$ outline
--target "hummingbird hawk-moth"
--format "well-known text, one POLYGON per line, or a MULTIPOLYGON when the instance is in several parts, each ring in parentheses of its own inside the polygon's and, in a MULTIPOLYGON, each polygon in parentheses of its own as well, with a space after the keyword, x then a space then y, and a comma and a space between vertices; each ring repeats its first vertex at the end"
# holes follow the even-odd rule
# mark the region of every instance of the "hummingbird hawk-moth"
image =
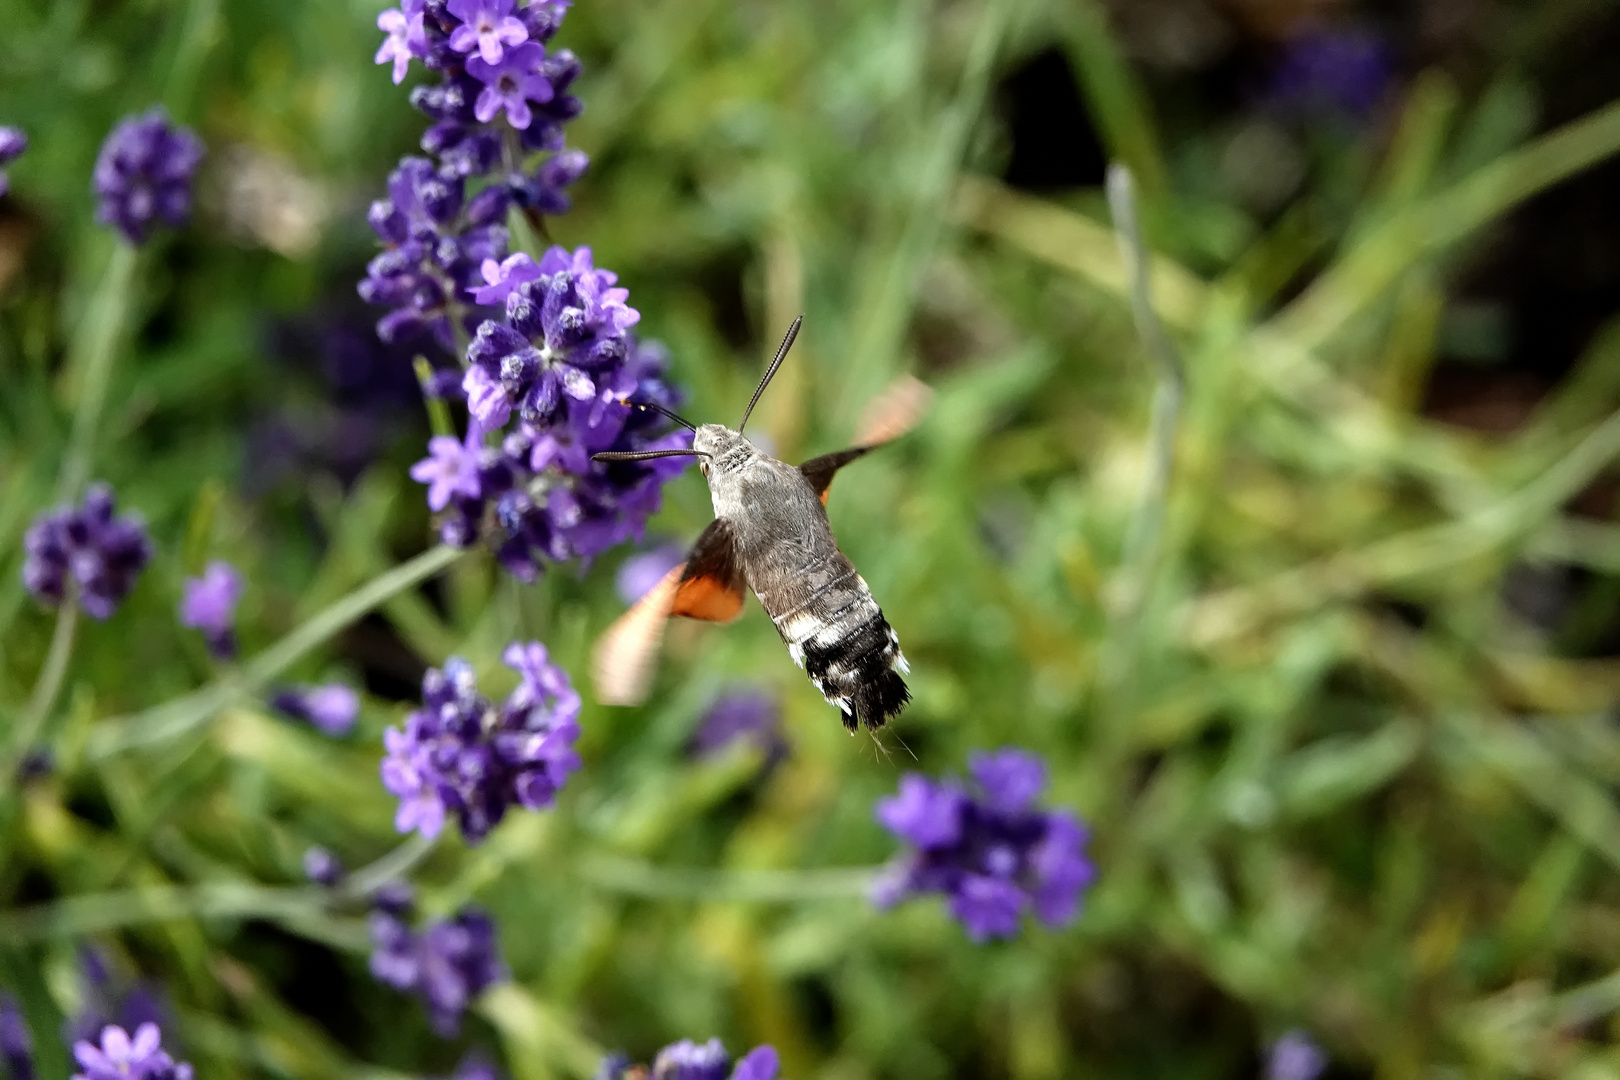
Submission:
POLYGON ((665 621, 672 615, 725 623, 740 615, 747 587, 755 593, 799 666, 854 733, 861 724, 875 730, 900 713, 911 697, 902 677, 909 669, 895 634, 859 573, 837 546, 825 509, 830 482, 840 468, 908 430, 926 409, 932 391, 913 378, 902 378, 872 403, 855 446, 792 467, 761 451, 742 434, 750 413, 785 358, 802 324, 802 315, 793 322, 734 431, 720 424, 694 425, 658 405, 643 405, 694 431, 691 449, 596 453, 595 460, 610 462, 680 455, 697 455, 711 494, 716 518, 696 540, 688 555, 602 635, 593 654, 593 676, 600 700, 609 704, 636 704, 646 696, 665 621))

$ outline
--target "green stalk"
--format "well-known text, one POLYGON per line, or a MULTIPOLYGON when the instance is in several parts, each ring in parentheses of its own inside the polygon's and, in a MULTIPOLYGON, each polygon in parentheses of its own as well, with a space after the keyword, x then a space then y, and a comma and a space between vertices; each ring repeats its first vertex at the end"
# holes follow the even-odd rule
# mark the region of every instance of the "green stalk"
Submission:
POLYGON ((299 659, 384 602, 446 568, 462 554, 461 549, 440 545, 364 584, 306 621, 232 674, 181 697, 132 715, 107 721, 93 734, 88 751, 91 760, 101 760, 125 750, 177 738, 203 725, 235 700, 256 694, 299 659))
POLYGON ((579 865, 578 875, 588 883, 608 891, 652 899, 686 899, 716 902, 792 902, 809 900, 854 898, 866 896, 881 867, 815 870, 715 870, 667 867, 613 856, 591 856, 579 865))
POLYGON ((1558 462, 1510 496, 1466 516, 1410 530, 1356 549, 1337 552, 1273 575, 1262 584, 1228 590, 1195 600, 1188 608, 1183 626, 1195 643, 1204 646, 1245 634, 1263 620, 1297 613, 1370 589, 1445 571, 1476 558, 1507 550, 1513 544, 1528 543, 1534 529, 1555 516, 1559 508, 1620 457, 1620 412, 1595 427, 1558 462))
POLYGON ((445 402, 429 393, 430 384, 435 371, 425 357, 417 356, 413 363, 430 423, 430 430, 434 436, 454 436, 455 432, 448 408, 445 402))
POLYGON ((95 443, 111 378, 113 364, 130 306, 130 294, 138 259, 138 249, 119 240, 74 341, 68 375, 76 381, 76 405, 69 445, 58 479, 55 502, 64 503, 73 499, 89 477, 94 461, 95 443))
POLYGON ((912 174, 918 178, 902 232, 874 287, 862 291, 870 298, 858 318, 856 336, 843 375, 844 412, 854 415, 894 368, 913 306, 916 283, 936 246, 943 226, 944 210, 971 134, 988 93, 996 59, 1021 4, 1020 0, 988 0, 977 24, 958 89, 948 108, 932 124, 938 133, 912 174))
POLYGON ((435 841, 416 833, 382 857, 349 875, 339 886, 338 892, 345 897, 364 898, 384 884, 403 877, 430 853, 435 841))
POLYGON ((364 949, 367 940, 364 930, 345 920, 334 919, 325 912, 335 903, 362 899, 377 886, 402 876, 432 849, 432 841, 415 835, 375 862, 355 872, 338 890, 312 887, 274 887, 242 882, 214 882, 195 885, 161 885, 78 895, 29 907, 0 912, 0 941, 19 943, 57 938, 71 938, 145 923, 216 918, 261 918, 279 922, 308 937, 349 949, 364 949))
POLYGON ((0 940, 14 944, 53 939, 73 939, 88 934, 156 922, 218 918, 261 918, 307 929, 317 922, 326 922, 323 936, 364 948, 365 934, 363 928, 353 928, 320 913, 328 898, 325 890, 311 887, 275 888, 237 882, 217 882, 192 886, 164 885, 79 895, 39 905, 0 912, 0 940))
POLYGON ((52 637, 46 657, 36 681, 26 710, 15 731, 12 749, 12 759, 6 775, 14 775, 15 768, 37 737, 57 698, 67 669, 75 637, 78 615, 77 597, 71 588, 58 609, 52 637))
POLYGON ((1131 636, 1162 546, 1162 531, 1186 378, 1181 357, 1156 314, 1151 296, 1148 253, 1140 231, 1132 175, 1126 166, 1116 163, 1108 171, 1107 190, 1121 254, 1130 283, 1131 305, 1139 336, 1157 370, 1158 379, 1153 402, 1147 465, 1138 502, 1126 536, 1119 574, 1119 619, 1127 628, 1127 638, 1131 636))
POLYGON ((1620 103, 1613 103, 1564 126, 1483 167, 1450 188, 1388 218, 1272 321, 1271 331, 1293 348, 1308 353, 1322 347, 1342 326, 1366 310, 1418 261, 1458 242, 1523 201, 1620 152, 1620 103))

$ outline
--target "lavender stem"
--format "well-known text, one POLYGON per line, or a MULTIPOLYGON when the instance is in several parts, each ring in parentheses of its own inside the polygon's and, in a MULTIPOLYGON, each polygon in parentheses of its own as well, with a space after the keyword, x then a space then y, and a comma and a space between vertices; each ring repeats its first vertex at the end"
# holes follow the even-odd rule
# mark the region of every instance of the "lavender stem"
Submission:
POLYGON ((171 701, 101 724, 92 739, 88 751, 91 760, 101 760, 128 749, 174 739, 202 725, 234 700, 260 691, 291 665, 357 619, 398 594, 441 571, 463 554, 462 550, 441 544, 369 581, 307 620, 232 674, 171 701))
POLYGON ((78 381, 76 406, 69 447, 58 477, 56 500, 60 504, 73 500, 89 477, 94 459, 95 443, 107 394, 117 348, 130 305, 130 294, 138 257, 137 247, 118 241, 86 315, 81 336, 76 339, 69 375, 78 381))

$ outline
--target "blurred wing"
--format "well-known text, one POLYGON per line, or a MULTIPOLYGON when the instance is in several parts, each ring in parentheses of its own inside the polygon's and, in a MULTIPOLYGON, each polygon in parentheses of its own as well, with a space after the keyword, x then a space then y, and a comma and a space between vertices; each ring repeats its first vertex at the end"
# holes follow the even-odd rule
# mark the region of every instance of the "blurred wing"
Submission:
POLYGON ((745 596, 745 583, 736 558, 735 535, 729 520, 721 518, 712 522, 693 545, 678 584, 671 614, 708 621, 726 622, 740 615, 745 596))
POLYGON ((798 467, 825 505, 831 480, 839 469, 882 444, 897 438, 913 428, 926 413, 932 401, 933 390, 913 377, 905 374, 894 381, 871 402, 863 414, 855 447, 811 459, 798 467))
POLYGON ((892 382, 871 401, 863 413, 855 442, 857 446, 871 448, 895 439, 911 430, 925 416, 933 401, 934 393, 931 388, 911 375, 902 375, 892 382))
POLYGON ((675 615, 710 621, 727 621, 739 615, 744 601, 744 584, 735 559, 734 534, 728 521, 717 519, 701 534, 685 562, 670 571, 601 635, 592 653, 592 677, 598 700, 608 705, 635 705, 644 701, 656 669, 656 658, 668 618, 675 615))
POLYGON ((675 567, 604 632, 594 647, 591 660, 592 676, 598 700, 608 705, 635 705, 644 700, 656 668, 656 659, 666 623, 674 603, 684 564, 675 567))
POLYGON ((822 503, 826 504, 830 483, 838 469, 869 452, 873 447, 861 446, 817 457, 800 465, 799 469, 819 497, 822 503))

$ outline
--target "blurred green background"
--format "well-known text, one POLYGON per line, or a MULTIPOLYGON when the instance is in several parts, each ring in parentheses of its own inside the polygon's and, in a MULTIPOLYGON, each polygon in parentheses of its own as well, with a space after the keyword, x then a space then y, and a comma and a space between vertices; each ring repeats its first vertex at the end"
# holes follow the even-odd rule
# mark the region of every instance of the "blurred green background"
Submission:
MULTIPOLYGON (((1612 467, 1620 442, 1620 6, 1597 0, 579 0, 556 41, 582 57, 585 113, 568 134, 593 162, 551 235, 617 271, 700 421, 736 417, 782 329, 802 310, 806 329, 754 422, 792 462, 844 445, 866 400, 904 370, 938 390, 934 411, 912 436, 846 470, 828 506, 835 529, 905 643, 916 699, 882 752, 844 732, 753 603, 738 625, 672 627, 651 703, 629 711, 595 705, 586 678, 589 645, 622 608, 612 580, 628 549, 522 588, 477 552, 347 628, 286 674, 365 687, 360 732, 334 741, 246 702, 162 745, 93 755, 93 731, 218 677, 198 635, 175 624, 181 578, 225 557, 249 576, 239 631, 250 658, 314 612, 432 543, 421 488, 406 477, 429 432, 411 372, 376 344, 353 286, 375 248, 364 209, 426 124, 372 59, 378 4, 343 0, 0 0, 0 119, 31 134, 0 217, 0 712, 20 716, 53 626, 20 586, 21 532, 49 502, 71 419, 71 351, 113 243, 92 220, 88 180, 99 142, 119 117, 159 101, 208 143, 193 224, 144 256, 95 470, 150 521, 158 557, 114 620, 84 626, 50 732, 56 771, 7 793, 0 823, 0 982, 24 1000, 48 1078, 70 1071, 55 1030, 81 1003, 78 948, 94 942, 121 978, 161 985, 175 1017, 170 1037, 205 1078, 445 1075, 469 1046, 487 1047, 516 1080, 590 1076, 603 1047, 647 1055, 682 1036, 778 1046, 788 1078, 1250 1077, 1279 1033, 1303 1027, 1331 1054, 1330 1076, 1620 1076, 1620 730, 1620 541, 1612 467), (520 634, 545 640, 586 695, 581 770, 551 813, 514 815, 477 849, 447 835, 414 874, 428 911, 487 904, 513 973, 450 1043, 366 971, 363 911, 323 906, 301 890, 301 854, 317 842, 358 866, 393 849, 392 802, 376 779, 381 730, 411 709, 423 668, 460 653, 504 692, 500 647, 520 634), (883 862, 895 849, 870 812, 906 768, 959 773, 970 751, 1011 743, 1051 762, 1050 800, 1088 819, 1100 878, 1074 926, 976 947, 931 899, 875 913, 837 871, 883 862), (1187 373, 1170 441, 1150 438, 1159 367, 1135 326, 1103 188, 1108 160, 1135 172, 1157 308, 1187 373), (694 763, 682 748, 718 692, 739 683, 778 694, 790 754, 773 769, 748 749, 694 763), (1174 451, 1166 488, 1154 482, 1155 447, 1174 451)), ((712 516, 700 476, 672 482, 653 534, 688 542, 712 516)))

